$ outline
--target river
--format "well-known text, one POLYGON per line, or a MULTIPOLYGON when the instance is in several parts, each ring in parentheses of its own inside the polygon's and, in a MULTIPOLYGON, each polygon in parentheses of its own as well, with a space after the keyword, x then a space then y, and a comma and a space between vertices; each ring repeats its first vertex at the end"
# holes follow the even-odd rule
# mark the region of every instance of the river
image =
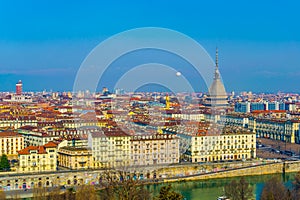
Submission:
MULTIPOLYGON (((188 200, 216 200, 218 196, 223 196, 223 190, 224 186, 233 180, 239 180, 239 176, 234 178, 218 179, 213 179, 202 181, 204 180, 198 181, 189 181, 177 182, 171 183, 173 190, 179 192, 188 200)), ((265 182, 273 176, 277 177, 284 182, 287 187, 291 188, 294 177, 296 173, 289 173, 284 176, 282 174, 270 175, 254 176, 250 176, 244 177, 250 184, 253 188, 253 191, 255 199, 258 200, 260 199, 260 195, 262 191, 265 182)), ((159 190, 164 184, 159 184, 157 185, 153 185, 147 186, 149 190, 153 192, 154 196, 158 194, 159 190)))

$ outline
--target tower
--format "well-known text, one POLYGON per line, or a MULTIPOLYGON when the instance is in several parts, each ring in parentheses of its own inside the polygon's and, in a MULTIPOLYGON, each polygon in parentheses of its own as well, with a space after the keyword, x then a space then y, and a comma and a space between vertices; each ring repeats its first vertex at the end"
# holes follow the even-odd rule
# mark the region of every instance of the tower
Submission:
POLYGON ((220 77, 218 57, 218 48, 216 48, 216 54, 215 67, 213 83, 211 85, 209 89, 209 94, 206 100, 206 101, 205 105, 211 107, 217 107, 215 108, 222 107, 226 107, 228 104, 227 99, 228 97, 223 83, 220 77))
POLYGON ((165 109, 168 110, 170 109, 170 98, 168 94, 167 94, 165 98, 165 106, 166 104, 165 109))
POLYGON ((16 95, 22 95, 22 82, 20 79, 16 84, 16 95))

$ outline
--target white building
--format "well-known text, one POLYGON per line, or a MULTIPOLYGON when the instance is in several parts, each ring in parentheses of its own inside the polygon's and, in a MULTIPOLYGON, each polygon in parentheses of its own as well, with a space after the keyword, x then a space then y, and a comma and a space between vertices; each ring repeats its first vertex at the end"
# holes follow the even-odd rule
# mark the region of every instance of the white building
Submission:
POLYGON ((124 167, 130 165, 130 136, 121 130, 117 130, 113 129, 114 130, 108 130, 90 133, 88 137, 88 145, 92 150, 92 154, 93 158, 94 168, 120 167, 124 167))
POLYGON ((153 135, 140 135, 132 136, 131 141, 131 165, 145 165, 168 164, 179 163, 179 139, 176 135, 172 134, 157 134, 153 135))

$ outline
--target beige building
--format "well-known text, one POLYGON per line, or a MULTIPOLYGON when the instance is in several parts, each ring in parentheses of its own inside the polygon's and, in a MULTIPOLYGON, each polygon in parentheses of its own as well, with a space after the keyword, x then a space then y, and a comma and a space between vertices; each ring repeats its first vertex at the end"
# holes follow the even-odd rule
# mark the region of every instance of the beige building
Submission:
POLYGON ((93 158, 94 168, 117 167, 122 167, 130 165, 130 135, 126 134, 126 133, 119 129, 105 129, 104 131, 94 132, 89 134, 88 141, 89 146, 92 150, 92 154, 93 158))
POLYGON ((239 133, 213 134, 200 134, 191 137, 191 144, 190 153, 189 157, 192 162, 210 162, 219 161, 238 160, 256 158, 256 134, 252 132, 243 132, 239 133))
POLYGON ((35 116, 25 116, 13 117, 9 115, 5 116, 1 116, 0 119, 0 127, 11 127, 17 129, 23 126, 28 126, 26 125, 33 126, 37 126, 37 120, 35 116))
POLYGON ((131 165, 147 165, 166 164, 179 163, 179 139, 176 135, 172 134, 156 134, 154 135, 137 135, 132 137, 131 142, 131 165))
POLYGON ((270 119, 258 118, 250 117, 249 120, 249 129, 257 134, 258 137, 262 137, 267 138, 284 141, 290 143, 300 143, 300 139, 299 128, 300 121, 298 120, 276 119, 270 119))
POLYGON ((93 161, 92 152, 90 148, 84 147, 75 147, 68 146, 64 147, 61 147, 58 151, 58 165, 66 168, 78 170, 79 169, 88 169, 93 167, 93 161))
POLYGON ((57 165, 57 144, 53 142, 50 142, 42 146, 30 146, 23 149, 18 152, 19 162, 19 170, 17 170, 21 173, 30 172, 54 171, 56 171, 57 165))
POLYGON ((18 151, 24 148, 24 139, 22 136, 15 132, 0 132, 0 155, 5 154, 9 157, 7 158, 17 158, 18 154, 18 151))
POLYGON ((25 147, 30 146, 42 146, 48 143, 49 142, 59 138, 59 136, 53 136, 48 134, 44 132, 30 131, 19 130, 19 133, 23 136, 24 140, 24 143, 25 147))

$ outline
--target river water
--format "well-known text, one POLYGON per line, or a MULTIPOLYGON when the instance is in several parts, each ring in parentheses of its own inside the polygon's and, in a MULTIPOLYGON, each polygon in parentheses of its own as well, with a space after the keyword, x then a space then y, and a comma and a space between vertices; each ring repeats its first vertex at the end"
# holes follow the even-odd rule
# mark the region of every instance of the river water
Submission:
MULTIPOLYGON (((177 182, 171 183, 173 190, 179 192, 188 200, 216 200, 218 196, 222 196, 224 192, 223 189, 225 185, 229 183, 233 180, 239 180, 239 176, 234 178, 216 179, 196 181, 177 182)), ((253 176, 249 176, 245 177, 248 183, 253 187, 254 199, 259 200, 265 182, 273 176, 277 177, 284 182, 287 187, 292 188, 292 182, 294 179, 295 173, 289 173, 284 176, 281 174, 271 175, 253 176)), ((150 191, 152 191, 154 195, 158 195, 159 189, 165 184, 159 184, 157 185, 153 185, 147 186, 150 191)))

